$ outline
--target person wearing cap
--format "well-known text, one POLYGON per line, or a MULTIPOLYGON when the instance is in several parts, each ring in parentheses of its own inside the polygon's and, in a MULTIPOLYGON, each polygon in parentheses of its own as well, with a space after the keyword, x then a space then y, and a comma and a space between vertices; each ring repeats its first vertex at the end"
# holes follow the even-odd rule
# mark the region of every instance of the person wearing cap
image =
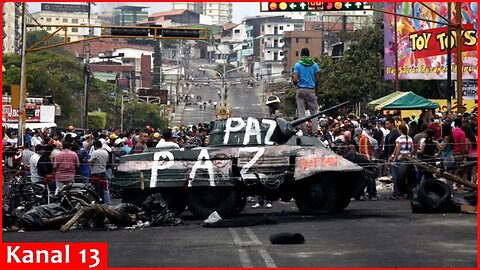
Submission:
POLYGON ((167 128, 163 131, 162 136, 162 140, 160 140, 156 146, 156 148, 169 149, 177 149, 181 148, 179 146, 174 140, 172 136, 172 130, 167 128))
POLYGON ((154 145, 157 145, 161 138, 161 136, 159 132, 155 132, 152 136, 152 138, 153 136, 152 141, 154 145))
POLYGON ((119 161, 120 157, 129 153, 130 153, 131 150, 132 149, 125 145, 124 139, 120 138, 118 138, 113 142, 114 148, 113 153, 114 157, 114 161, 119 161))
MULTIPOLYGON (((327 146, 332 147, 333 137, 332 139, 332 134, 330 133, 328 123, 326 119, 321 118, 319 122, 320 122, 321 139, 319 139, 327 145, 327 146)), ((313 126, 312 129, 313 131, 313 126)))
POLYGON ((76 132, 76 128, 74 126, 70 125, 68 128, 68 132, 65 133, 65 135, 71 134, 70 135, 71 138, 75 138, 77 136, 76 132))
MULTIPOLYGON (((299 118, 305 117, 306 110, 309 110, 311 114, 315 114, 318 112, 318 108, 316 92, 317 87, 320 81, 320 69, 317 63, 316 63, 309 57, 310 53, 308 48, 301 48, 301 59, 293 66, 293 77, 292 82, 297 87, 296 96, 297 114, 299 118)), ((312 118, 312 135, 316 137, 318 130, 318 118, 312 118)), ((302 123, 300 127, 304 135, 307 134, 306 124, 302 123)))

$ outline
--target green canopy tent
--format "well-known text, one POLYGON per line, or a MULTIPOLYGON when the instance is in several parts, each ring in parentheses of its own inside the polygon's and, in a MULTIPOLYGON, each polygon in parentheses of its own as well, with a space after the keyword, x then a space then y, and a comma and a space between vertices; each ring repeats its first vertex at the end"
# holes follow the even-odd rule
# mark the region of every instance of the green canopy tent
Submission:
POLYGON ((410 91, 408 92, 403 92, 397 91, 393 93, 379 99, 372 101, 367 105, 377 111, 382 110, 408 110, 431 109, 439 108, 439 104, 431 101, 416 94, 410 91))

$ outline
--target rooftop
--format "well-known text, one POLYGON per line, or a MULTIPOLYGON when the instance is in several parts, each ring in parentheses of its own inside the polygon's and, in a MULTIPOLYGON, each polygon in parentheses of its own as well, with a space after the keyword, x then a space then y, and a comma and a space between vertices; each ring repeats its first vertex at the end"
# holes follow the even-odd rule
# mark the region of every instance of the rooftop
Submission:
POLYGON ((181 10, 175 10, 159 12, 153 13, 147 16, 150 17, 161 17, 175 15, 180 15, 187 11, 188 10, 185 9, 181 10))

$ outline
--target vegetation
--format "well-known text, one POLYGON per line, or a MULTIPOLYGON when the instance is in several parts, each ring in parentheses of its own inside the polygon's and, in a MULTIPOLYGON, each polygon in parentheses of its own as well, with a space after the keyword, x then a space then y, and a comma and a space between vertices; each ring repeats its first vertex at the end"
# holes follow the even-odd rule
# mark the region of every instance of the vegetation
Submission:
POLYGON ((105 129, 106 125, 106 113, 104 112, 89 112, 88 115, 88 126, 90 130, 101 130, 105 129))
MULTIPOLYGON (((223 64, 218 64, 215 68, 214 70, 218 72, 219 74, 223 74, 224 66, 225 64, 225 72, 229 71, 230 70, 235 68, 235 66, 229 63, 224 64, 222 63, 223 64)), ((227 75, 226 77, 228 77, 228 72, 227 75)))
MULTIPOLYGON (((56 122, 59 127, 73 125, 78 127, 82 126, 81 120, 84 89, 84 77, 83 64, 71 54, 60 47, 54 49, 44 50, 27 54, 27 96, 34 97, 52 96, 55 103, 61 106, 62 115, 56 117, 56 122)), ((92 76, 91 85, 88 100, 88 112, 100 110, 105 113, 105 122, 101 125, 104 129, 107 123, 116 123, 119 128, 118 120, 118 106, 108 93, 116 90, 114 84, 101 81, 92 76)), ((6 70, 3 74, 2 87, 2 92, 5 96, 10 94, 10 85, 15 84, 20 84, 21 66, 21 57, 17 55, 4 55, 2 62, 6 70)), ((154 123, 163 123, 164 120, 160 117, 160 111, 155 107, 139 104, 138 107, 147 108, 143 113, 138 113, 132 114, 135 120, 130 122, 132 128, 135 123, 151 122, 154 123)), ((27 38, 28 40, 28 46, 31 46, 46 36, 46 32, 40 31, 28 32, 27 38)), ((96 119, 89 121, 89 127, 93 128, 97 128, 96 119)))
POLYGON ((163 129, 168 127, 168 118, 160 116, 160 111, 162 110, 161 106, 157 104, 132 103, 127 105, 125 109, 124 128, 126 129, 142 127, 148 126, 157 127, 163 129))

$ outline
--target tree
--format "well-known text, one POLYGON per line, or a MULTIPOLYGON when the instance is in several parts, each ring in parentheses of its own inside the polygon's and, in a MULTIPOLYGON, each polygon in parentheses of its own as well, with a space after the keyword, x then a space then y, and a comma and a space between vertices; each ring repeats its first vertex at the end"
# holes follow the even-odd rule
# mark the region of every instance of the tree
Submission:
POLYGON ((336 61, 332 58, 326 57, 320 61, 321 75, 320 87, 318 97, 319 103, 325 107, 330 107, 347 100, 346 96, 352 103, 361 102, 367 102, 384 95, 392 91, 392 83, 384 81, 382 72, 383 68, 383 33, 380 20, 370 27, 340 36, 344 42, 350 41, 352 44, 349 49, 345 51, 343 57, 336 61))
POLYGON ((229 63, 223 64, 222 62, 222 64, 218 64, 215 68, 214 70, 218 72, 219 74, 223 74, 224 69, 224 65, 225 65, 225 72, 229 72, 228 71, 235 68, 236 67, 229 63))
MULTIPOLYGON (((83 66, 76 58, 69 54, 63 54, 58 51, 52 50, 43 50, 41 51, 28 53, 26 58, 27 86, 27 96, 32 97, 37 97, 52 96, 54 102, 60 105, 62 109, 62 115, 57 117, 56 121, 59 126, 66 126, 70 125, 81 126, 80 119, 82 112, 81 100, 83 99, 84 87, 83 66)), ((100 108, 108 113, 113 106, 112 101, 109 102, 107 92, 111 89, 115 89, 113 85, 109 83, 102 82, 93 78, 92 83, 91 91, 89 95, 89 111, 95 110, 100 108)), ((11 84, 20 84, 21 57, 16 55, 7 55, 2 58, 6 71, 3 75, 2 86, 3 94, 9 94, 9 88, 11 84)), ((42 37, 41 33, 36 32, 28 33, 29 42, 35 43, 37 39, 42 37)))
POLYGON ((125 120, 124 125, 126 129, 150 126, 163 129, 168 126, 168 119, 165 117, 161 117, 160 113, 161 109, 161 106, 157 104, 133 103, 127 105, 125 109, 125 120))

